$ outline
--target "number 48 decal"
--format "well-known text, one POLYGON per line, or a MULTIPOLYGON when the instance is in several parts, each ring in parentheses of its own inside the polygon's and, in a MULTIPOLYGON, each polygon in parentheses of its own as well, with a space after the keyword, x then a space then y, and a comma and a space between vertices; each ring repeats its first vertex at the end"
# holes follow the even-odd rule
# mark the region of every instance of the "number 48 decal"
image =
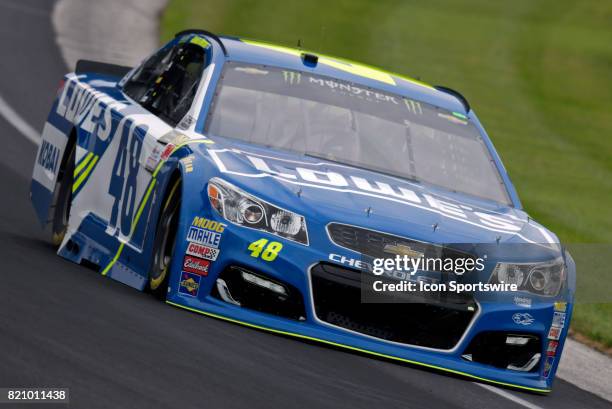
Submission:
POLYGON ((283 247, 282 243, 274 241, 270 242, 266 239, 263 238, 251 243, 248 248, 251 252, 251 257, 260 258, 266 261, 274 261, 283 247))
POLYGON ((126 120, 123 125, 118 150, 112 172, 108 193, 115 198, 111 214, 110 225, 119 228, 121 233, 126 236, 130 234, 134 211, 136 206, 135 202, 137 185, 137 178, 139 167, 138 161, 142 147, 142 139, 148 128, 147 126, 135 126, 132 120, 126 120))

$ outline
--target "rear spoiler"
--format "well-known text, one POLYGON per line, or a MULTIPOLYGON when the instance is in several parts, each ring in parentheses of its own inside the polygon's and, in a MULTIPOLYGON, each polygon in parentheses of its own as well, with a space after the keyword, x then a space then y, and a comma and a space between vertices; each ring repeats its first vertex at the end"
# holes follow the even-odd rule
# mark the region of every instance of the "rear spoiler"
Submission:
POLYGON ((75 71, 76 74, 80 74, 93 73, 98 74, 107 75, 120 78, 126 75, 132 68, 124 66, 89 60, 78 60, 76 64, 75 71))

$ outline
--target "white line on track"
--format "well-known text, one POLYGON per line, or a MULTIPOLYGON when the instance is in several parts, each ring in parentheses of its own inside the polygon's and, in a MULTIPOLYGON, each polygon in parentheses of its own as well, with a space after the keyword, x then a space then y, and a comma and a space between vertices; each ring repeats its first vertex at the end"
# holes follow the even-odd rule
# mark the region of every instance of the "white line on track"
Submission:
POLYGON ((28 140, 34 144, 38 146, 40 143, 40 133, 28 124, 0 95, 0 115, 5 119, 16 129, 28 140))
POLYGON ((487 384, 477 383, 474 382, 474 384, 479 386, 490 391, 511 401, 526 408, 531 409, 543 409, 543 408, 528 401, 518 397, 504 390, 487 384))

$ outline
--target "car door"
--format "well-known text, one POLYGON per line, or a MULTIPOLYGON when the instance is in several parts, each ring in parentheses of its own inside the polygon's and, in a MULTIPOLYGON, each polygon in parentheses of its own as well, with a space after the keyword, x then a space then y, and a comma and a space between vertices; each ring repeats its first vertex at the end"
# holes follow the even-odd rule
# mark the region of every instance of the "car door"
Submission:
POLYGON ((126 115, 123 132, 117 146, 117 153, 112 169, 108 192, 114 199, 108 223, 107 231, 117 236, 123 241, 128 241, 137 248, 141 248, 143 244, 146 228, 136 229, 135 222, 135 214, 139 211, 152 177, 151 161, 155 162, 164 146, 157 141, 173 131, 189 110, 195 97, 206 62, 206 50, 198 42, 178 40, 174 45, 163 48, 143 64, 122 85, 125 95, 140 107, 145 112, 126 115))
MULTIPOLYGON (((105 234, 95 235, 101 241, 106 241, 105 237, 118 240, 136 250, 142 249, 147 229, 137 229, 136 222, 139 215, 145 218, 149 211, 145 198, 152 180, 152 169, 148 165, 160 151, 160 139, 172 133, 192 104, 206 60, 206 50, 194 43, 173 41, 146 60, 117 85, 120 97, 100 109, 98 117, 111 116, 112 127, 97 127, 95 116, 92 120, 91 134, 88 142, 81 147, 87 150, 77 155, 84 160, 89 156, 99 161, 95 166, 87 183, 76 191, 71 214, 76 214, 75 219, 89 215, 88 231, 102 228, 105 234)), ((108 94, 96 93, 96 98, 108 98, 108 94)), ((76 169, 88 169, 77 162, 76 169)))

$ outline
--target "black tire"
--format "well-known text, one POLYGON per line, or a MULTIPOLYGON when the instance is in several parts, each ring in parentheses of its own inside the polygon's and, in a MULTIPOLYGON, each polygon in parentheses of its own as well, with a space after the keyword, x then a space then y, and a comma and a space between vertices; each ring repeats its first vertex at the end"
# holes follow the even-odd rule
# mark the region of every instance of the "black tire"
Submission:
POLYGON ((72 199, 72 188, 74 176, 76 147, 76 143, 70 143, 65 160, 62 161, 62 165, 56 183, 54 197, 52 206, 53 210, 52 229, 52 236, 51 238, 53 245, 59 247, 63 240, 67 231, 72 199))
POLYGON ((179 177, 171 182, 160 211, 152 253, 151 267, 149 269, 149 288, 151 293, 157 298, 161 300, 165 300, 167 292, 169 275, 168 270, 173 257, 179 218, 181 199, 180 189, 181 181, 179 177))

